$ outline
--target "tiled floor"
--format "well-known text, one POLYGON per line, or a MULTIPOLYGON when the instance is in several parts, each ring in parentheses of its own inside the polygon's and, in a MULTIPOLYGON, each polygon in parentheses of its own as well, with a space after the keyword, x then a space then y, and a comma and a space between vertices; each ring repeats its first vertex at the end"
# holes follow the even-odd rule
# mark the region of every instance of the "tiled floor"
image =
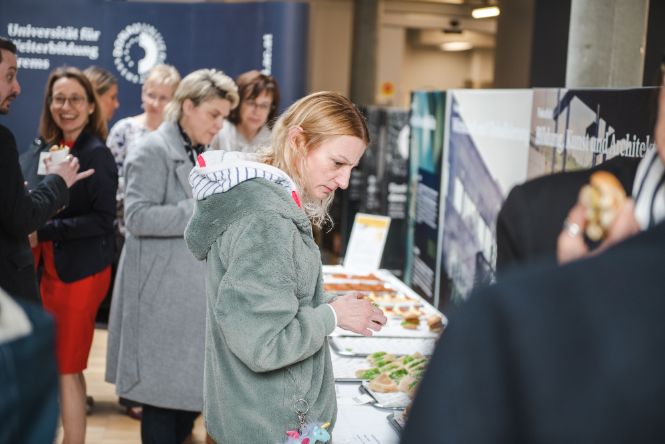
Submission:
MULTIPOLYGON (((118 405, 114 390, 114 386, 104 381, 107 330, 96 329, 87 369, 85 373, 88 395, 93 396, 95 403, 92 414, 88 416, 86 440, 86 444, 140 444, 140 422, 125 415, 122 407, 118 405)), ((205 432, 202 419, 200 416, 195 425, 195 429, 190 444, 205 444, 205 432)))

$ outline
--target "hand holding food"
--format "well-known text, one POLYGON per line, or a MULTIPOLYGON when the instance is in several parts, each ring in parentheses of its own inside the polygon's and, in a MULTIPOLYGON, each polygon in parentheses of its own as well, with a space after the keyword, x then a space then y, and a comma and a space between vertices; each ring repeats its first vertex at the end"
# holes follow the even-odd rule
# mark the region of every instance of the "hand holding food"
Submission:
POLYGON ((557 241, 557 258, 559 263, 564 263, 582 258, 590 254, 596 254, 638 232, 640 228, 634 216, 634 202, 626 196, 622 186, 614 176, 604 171, 593 173, 589 185, 584 186, 580 192, 579 201, 569 212, 557 241), (584 239, 583 232, 591 241, 602 241, 591 253, 584 239))
POLYGON ((606 237, 609 229, 621 209, 626 202, 627 198, 623 187, 616 177, 610 173, 605 171, 597 171, 591 175, 589 184, 585 185, 581 190, 579 196, 579 202, 583 205, 586 210, 586 218, 587 222, 585 232, 588 238, 593 241, 600 241, 606 237))

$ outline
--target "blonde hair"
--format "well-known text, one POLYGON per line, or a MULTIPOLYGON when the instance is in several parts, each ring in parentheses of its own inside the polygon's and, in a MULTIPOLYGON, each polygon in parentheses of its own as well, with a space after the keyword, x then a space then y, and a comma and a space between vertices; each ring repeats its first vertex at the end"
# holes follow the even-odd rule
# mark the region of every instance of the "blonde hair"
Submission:
POLYGON ((239 100, 237 87, 231 78, 225 75, 222 71, 218 71, 213 69, 200 69, 189 74, 180 82, 174 94, 173 98, 167 105, 164 112, 164 120, 175 123, 181 118, 183 103, 188 99, 192 101, 195 107, 206 101, 217 98, 228 100, 231 104, 232 109, 238 105, 239 100))
POLYGON ((150 70, 145 78, 142 88, 143 92, 149 84, 154 86, 161 85, 170 86, 174 91, 181 80, 181 76, 175 67, 167 64, 160 64, 155 66, 150 70))
POLYGON ((294 181, 298 187, 305 212, 315 226, 320 227, 325 224, 332 224, 328 209, 334 197, 333 192, 325 200, 317 200, 305 194, 305 165, 307 154, 329 139, 340 136, 352 136, 361 139, 367 147, 370 141, 369 134, 364 117, 350 100, 335 92, 324 91, 311 94, 297 101, 286 110, 277 121, 272 131, 272 146, 259 152, 259 160, 285 171, 294 181), (296 127, 301 129, 302 144, 297 146, 289 141, 289 130, 296 127))

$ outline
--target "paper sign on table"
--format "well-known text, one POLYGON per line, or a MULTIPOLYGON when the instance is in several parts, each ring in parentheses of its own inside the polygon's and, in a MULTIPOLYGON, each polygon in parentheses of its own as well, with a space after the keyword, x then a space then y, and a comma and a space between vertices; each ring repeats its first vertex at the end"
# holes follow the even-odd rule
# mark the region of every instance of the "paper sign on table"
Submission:
POLYGON ((344 268, 348 269, 360 274, 370 273, 377 270, 380 265, 387 236, 390 223, 390 217, 357 213, 355 218, 349 242, 344 260, 344 268))

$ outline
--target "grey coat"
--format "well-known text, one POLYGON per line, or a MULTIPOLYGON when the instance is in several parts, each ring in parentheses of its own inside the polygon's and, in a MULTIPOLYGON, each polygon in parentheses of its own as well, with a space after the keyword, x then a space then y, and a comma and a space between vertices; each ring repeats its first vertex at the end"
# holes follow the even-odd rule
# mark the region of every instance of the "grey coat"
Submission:
POLYGON ((194 411, 202 411, 205 315, 204 265, 193 257, 185 245, 183 232, 195 206, 187 176, 192 168, 177 126, 166 121, 154 132, 146 135, 130 148, 125 164, 126 188, 125 193, 125 218, 127 233, 116 278, 110 317, 107 356, 106 381, 116 384, 116 394, 128 399, 160 407, 194 411))

